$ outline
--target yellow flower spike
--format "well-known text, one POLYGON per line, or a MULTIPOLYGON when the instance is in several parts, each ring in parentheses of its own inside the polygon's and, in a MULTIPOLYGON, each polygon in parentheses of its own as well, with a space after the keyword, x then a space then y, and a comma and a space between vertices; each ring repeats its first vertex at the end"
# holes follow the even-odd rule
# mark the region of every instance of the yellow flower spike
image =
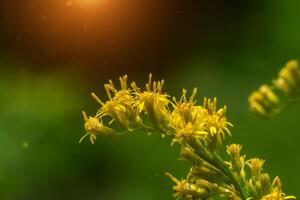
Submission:
POLYGON ((87 117, 86 113, 83 111, 82 110, 82 114, 85 121, 84 127, 87 132, 79 141, 80 144, 86 136, 90 136, 90 140, 93 145, 95 141, 97 137, 96 137, 97 135, 102 136, 111 137, 115 137, 116 135, 115 131, 112 129, 102 124, 97 118, 93 117, 87 117))
MULTIPOLYGON (((217 99, 204 98, 203 106, 196 105, 196 95, 197 89, 195 88, 190 96, 187 95, 187 90, 183 89, 182 94, 178 101, 173 96, 173 102, 169 101, 169 96, 161 91, 165 80, 157 81, 152 81, 152 74, 149 74, 149 79, 146 85, 145 91, 138 88, 135 82, 131 82, 131 87, 127 87, 127 75, 119 77, 120 87, 116 88, 112 80, 104 85, 107 94, 108 100, 104 102, 99 99, 95 93, 91 93, 92 97, 101 105, 95 117, 89 117, 83 112, 86 133, 78 142, 82 142, 85 137, 88 137, 93 145, 98 136, 105 136, 112 137, 117 136, 114 130, 102 123, 102 118, 111 118, 109 125, 114 121, 121 125, 125 130, 118 135, 121 135, 126 132, 135 130, 152 131, 161 131, 163 135, 171 135, 173 144, 177 142, 181 144, 181 150, 180 154, 181 158, 190 161, 191 167, 186 179, 179 180, 168 173, 165 174, 176 184, 173 188, 174 192, 173 196, 178 199, 183 198, 188 200, 201 199, 232 199, 236 200, 249 199, 276 200, 295 199, 295 196, 287 196, 282 192, 280 179, 276 177, 272 185, 270 182, 270 178, 268 174, 261 174, 262 168, 264 161, 256 158, 245 161, 245 155, 240 155, 242 146, 237 144, 228 145, 226 150, 232 160, 228 161, 223 160, 222 154, 218 152, 226 135, 231 135, 229 128, 232 124, 228 122, 226 117, 227 107, 218 108, 217 99), (144 125, 140 117, 141 113, 145 113, 153 122, 152 126, 144 125), (245 172, 244 167, 249 166, 252 172, 252 176, 245 172), (169 104, 173 106, 169 109, 169 104)), ((279 100, 275 93, 273 92, 274 86, 263 85, 249 97, 249 102, 252 108, 263 115, 268 116, 272 115, 276 111, 279 100)), ((288 83, 285 79, 292 78, 296 80, 294 74, 300 73, 295 63, 288 64, 284 73, 282 71, 280 79, 289 87, 288 83)))

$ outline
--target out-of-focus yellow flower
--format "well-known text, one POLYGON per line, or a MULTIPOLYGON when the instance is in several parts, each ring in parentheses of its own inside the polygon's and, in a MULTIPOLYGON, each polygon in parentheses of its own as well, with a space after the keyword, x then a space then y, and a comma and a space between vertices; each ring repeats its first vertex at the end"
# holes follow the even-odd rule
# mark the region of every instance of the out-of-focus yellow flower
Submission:
POLYGON ((135 82, 131 82, 133 83, 131 85, 136 95, 134 104, 136 108, 138 113, 144 111, 158 128, 165 130, 167 129, 169 122, 170 113, 169 112, 168 105, 170 102, 168 99, 168 95, 162 92, 162 89, 164 84, 164 80, 158 81, 159 82, 153 81, 152 80, 152 75, 150 72, 149 76, 149 80, 147 84, 146 85, 146 91, 141 91, 137 86, 135 82))
POLYGON ((249 105, 250 110, 258 114, 263 117, 268 118, 273 117, 274 115, 279 113, 286 108, 291 104, 299 100, 300 92, 300 70, 298 66, 299 65, 297 60, 292 60, 287 62, 285 66, 279 71, 277 78, 272 81, 272 84, 268 85, 264 84, 257 90, 251 93, 248 99, 249 105), (286 98, 279 98, 282 92, 286 98))
POLYGON ((298 67, 298 61, 294 60, 290 60, 285 66, 285 67, 280 70, 278 74, 278 78, 274 80, 273 79, 273 83, 278 89, 283 91, 286 95, 290 96, 294 96, 297 92, 299 87, 300 81, 300 71, 298 67))
POLYGON ((116 135, 115 131, 112 129, 102 124, 104 123, 100 122, 98 118, 94 117, 87 117, 86 113, 83 110, 82 112, 83 117, 85 121, 85 122, 84 126, 87 133, 80 139, 79 143, 81 143, 85 137, 89 135, 91 143, 93 144, 97 137, 97 135, 102 136, 111 137, 115 137, 116 135))
POLYGON ((273 115, 277 112, 279 104, 279 99, 270 86, 263 84, 258 90, 253 92, 249 97, 248 100, 250 107, 251 110, 264 117, 269 117, 273 115))

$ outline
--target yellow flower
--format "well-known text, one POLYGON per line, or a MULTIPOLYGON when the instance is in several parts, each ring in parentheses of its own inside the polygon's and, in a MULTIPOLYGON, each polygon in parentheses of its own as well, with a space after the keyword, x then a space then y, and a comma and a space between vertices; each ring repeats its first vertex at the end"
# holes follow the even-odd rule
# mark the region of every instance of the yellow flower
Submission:
POLYGON ((192 123, 188 123, 182 128, 177 130, 177 131, 174 138, 173 139, 171 145, 172 145, 177 142, 179 142, 179 143, 191 141, 193 139, 200 139, 204 137, 207 133, 207 132, 199 130, 198 129, 197 131, 192 123))
POLYGON ((227 145, 226 152, 233 158, 237 158, 235 157, 239 158, 240 157, 240 153, 242 148, 242 145, 236 144, 232 144, 228 146, 227 145))
POLYGON ((113 129, 110 128, 102 124, 104 123, 100 122, 98 118, 94 117, 87 117, 86 113, 83 111, 82 110, 82 114, 85 121, 84 127, 87 132, 80 140, 79 143, 81 143, 85 137, 89 135, 91 143, 93 144, 97 137, 96 137, 97 135, 109 137, 115 137, 116 135, 116 134, 113 129))
POLYGON ((258 90, 253 92, 249 97, 248 100, 250 107, 250 109, 254 112, 255 112, 264 117, 269 117, 276 113, 278 109, 279 103, 279 99, 277 95, 273 92, 273 88, 267 85, 262 85, 258 90))
POLYGON ((286 196, 286 194, 282 192, 282 185, 280 180, 279 177, 276 177, 273 182, 272 186, 273 188, 271 193, 266 195, 261 198, 263 200, 285 200, 296 199, 296 197, 294 196, 286 196))
POLYGON ((176 185, 174 186, 173 187, 174 192, 173 197, 179 199, 183 197, 184 197, 187 199, 195 199, 193 198, 202 199, 206 199, 210 196, 209 191, 203 188, 199 187, 195 184, 192 184, 190 183, 186 180, 182 180, 180 181, 173 176, 169 173, 165 173, 167 177, 173 181, 176 185))
POLYGON ((109 84, 104 85, 109 100, 104 103, 93 93, 92 94, 93 97, 101 106, 96 115, 97 118, 101 118, 105 116, 109 116, 114 119, 110 122, 115 121, 122 126, 125 130, 132 130, 131 126, 135 127, 140 125, 141 121, 138 111, 134 107, 134 97, 132 96, 132 92, 127 86, 127 75, 124 76, 119 78, 120 82, 121 89, 117 90, 113 84, 113 83, 110 79, 109 84))
POLYGON ((241 175, 241 177, 244 177, 245 175, 244 167, 245 163, 245 155, 241 156, 240 157, 241 148, 242 150, 242 145, 236 144, 232 144, 228 146, 226 150, 231 159, 231 162, 228 162, 230 167, 235 171, 241 175))
POLYGON ((273 80, 273 84, 280 90, 281 90, 286 94, 289 96, 291 96, 295 95, 297 91, 296 91, 299 86, 300 82, 300 71, 298 67, 298 61, 294 60, 291 60, 286 64, 284 68, 281 69, 276 80, 273 80))
POLYGON ((204 136, 208 133, 204 130, 205 128, 205 124, 203 120, 201 120, 202 118, 202 114, 203 110, 201 106, 196 106, 194 105, 195 103, 194 99, 197 91, 197 89, 195 88, 190 98, 188 100, 186 96, 187 91, 183 88, 182 95, 179 101, 178 100, 177 102, 175 97, 173 98, 174 102, 173 106, 174 108, 173 112, 171 114, 170 121, 170 125, 175 131, 175 136, 172 142, 173 145, 176 142, 180 142, 187 141, 193 139, 197 139, 204 138, 204 136))
POLYGON ((187 90, 183 89, 182 91, 182 95, 179 101, 176 101, 176 99, 174 96, 173 99, 175 103, 174 110, 172 113, 173 116, 172 117, 175 121, 173 124, 178 121, 178 122, 181 121, 181 124, 184 124, 195 121, 195 116, 197 115, 198 107, 194 106, 195 102, 194 101, 195 95, 196 97, 197 88, 194 88, 193 92, 189 100, 188 101, 186 96, 187 90))
POLYGON ((225 116, 226 111, 226 107, 217 110, 217 102, 216 97, 212 103, 210 99, 204 99, 203 107, 194 105, 196 102, 195 97, 197 90, 195 87, 192 94, 188 100, 186 96, 187 90, 183 89, 181 98, 178 102, 174 97, 174 103, 173 105, 174 109, 171 115, 170 126, 174 129, 176 134, 172 142, 172 144, 175 142, 181 142, 186 141, 193 139, 203 139, 207 142, 214 145, 210 146, 216 149, 221 143, 221 137, 224 137, 227 132, 230 136, 230 132, 226 125, 233 126, 227 120, 225 116))
POLYGON ((231 133, 227 126, 234 126, 229 122, 227 120, 226 116, 227 107, 225 106, 222 108, 218 110, 217 109, 217 100, 215 97, 213 100, 205 98, 204 99, 203 107, 206 108, 207 112, 206 118, 204 119, 206 122, 206 128, 209 134, 213 136, 216 134, 217 134, 221 135, 224 139, 226 133, 229 135, 231 135, 231 133))
POLYGON ((149 80, 147 84, 146 85, 146 91, 141 91, 134 82, 131 85, 134 91, 136 96, 135 101, 135 106, 137 110, 138 113, 144 111, 154 123, 155 125, 161 129, 166 130, 168 126, 170 113, 169 115, 169 112, 168 105, 170 102, 168 99, 168 95, 162 92, 162 88, 164 83, 164 80, 163 80, 156 82, 157 81, 152 82, 152 75, 150 72, 149 76, 149 80))
POLYGON ((250 167, 252 175, 254 179, 258 179, 262 170, 262 167, 265 162, 264 160, 256 158, 252 158, 254 159, 251 159, 247 161, 247 165, 250 167))
POLYGON ((179 101, 178 102, 174 96, 173 99, 174 103, 173 105, 174 109, 172 113, 171 114, 171 120, 170 125, 175 129, 181 128, 185 126, 186 124, 190 123, 194 124, 196 123, 200 113, 201 113, 201 106, 195 106, 195 102, 194 100, 197 90, 195 87, 189 101, 186 96, 187 91, 184 88, 182 91, 182 95, 179 101))

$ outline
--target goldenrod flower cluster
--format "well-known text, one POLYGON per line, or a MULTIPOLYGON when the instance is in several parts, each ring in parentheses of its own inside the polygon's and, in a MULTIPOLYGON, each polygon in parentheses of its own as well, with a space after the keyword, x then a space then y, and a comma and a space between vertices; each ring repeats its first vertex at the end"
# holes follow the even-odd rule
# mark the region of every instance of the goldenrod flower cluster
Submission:
POLYGON ((300 87, 300 70, 298 66, 298 61, 294 60, 290 60, 278 73, 278 78, 273 80, 272 84, 268 85, 264 84, 257 90, 253 92, 249 97, 248 100, 250 108, 252 111, 260 115, 260 116, 268 118, 273 116, 278 113, 290 104, 298 100, 300 95, 299 91, 300 87), (286 98, 279 98, 280 92, 286 98))
MULTIPOLYGON (((223 146, 223 141, 227 135, 231 135, 229 128, 233 126, 226 118, 226 114, 227 110, 226 106, 218 108, 217 103, 217 99, 204 98, 202 105, 196 104, 196 99, 197 89, 195 88, 189 96, 187 90, 183 89, 181 97, 177 100, 174 96, 173 98, 163 91, 164 80, 158 81, 153 81, 150 73, 148 82, 144 90, 139 88, 135 82, 127 85, 127 75, 123 76, 119 78, 120 86, 116 88, 111 79, 104 87, 107 94, 107 101, 102 101, 96 94, 92 93, 92 97, 99 103, 100 107, 95 116, 89 117, 83 112, 85 123, 84 127, 87 133, 80 139, 80 143, 85 137, 89 136, 91 143, 94 143, 98 136, 113 137, 118 137, 137 130, 143 130, 146 132, 157 132, 165 136, 171 137, 171 145, 176 144, 181 145, 180 157, 190 162, 191 166, 186 178, 179 180, 168 173, 165 174, 175 183, 173 196, 177 199, 184 198, 189 200, 212 199, 219 198, 236 200, 257 199, 271 200, 294 199, 294 196, 286 196, 282 191, 282 186, 277 176, 271 185, 269 175, 262 172, 264 161, 256 158, 247 160, 245 155, 241 155, 242 146, 237 144, 228 145, 226 150, 228 155, 229 160, 223 159, 220 155, 220 151, 223 146), (146 120, 147 116, 151 123, 146 120)), ((276 96, 270 94, 268 88, 262 88, 261 91, 266 94, 270 101, 275 102, 276 96)))

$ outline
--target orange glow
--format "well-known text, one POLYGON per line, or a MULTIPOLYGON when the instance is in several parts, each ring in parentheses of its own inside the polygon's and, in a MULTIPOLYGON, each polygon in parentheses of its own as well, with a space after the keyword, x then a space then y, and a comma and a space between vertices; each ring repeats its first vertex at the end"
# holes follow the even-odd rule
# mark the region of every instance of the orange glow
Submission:
MULTIPOLYGON (((164 1, 142 0, 49 0, 45 1, 35 0, 31 0, 29 5, 22 9, 22 14, 19 14, 20 18, 15 23, 15 31, 17 39, 16 44, 17 48, 31 49, 41 56, 41 58, 66 61, 79 60, 86 62, 92 62, 95 60, 103 60, 103 63, 115 62, 111 59, 115 57, 123 60, 131 56, 135 58, 136 54, 140 52, 145 52, 145 61, 147 58, 147 52, 151 52, 168 34, 166 31, 171 19, 170 9, 164 1)), ((11 20, 16 20, 14 13, 10 13, 11 20)), ((19 12, 21 13, 21 7, 19 12)))
POLYGON ((81 6, 85 6, 89 7, 91 6, 95 6, 99 5, 99 4, 104 2, 106 0, 75 0, 77 1, 73 0, 72 2, 73 3, 71 4, 76 3, 81 6))

